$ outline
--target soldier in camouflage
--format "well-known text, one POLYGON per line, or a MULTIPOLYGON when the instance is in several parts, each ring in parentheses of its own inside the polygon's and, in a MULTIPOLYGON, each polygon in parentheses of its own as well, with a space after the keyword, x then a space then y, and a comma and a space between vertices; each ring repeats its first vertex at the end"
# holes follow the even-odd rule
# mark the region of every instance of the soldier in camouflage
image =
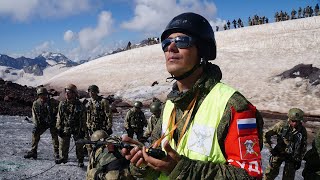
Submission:
POLYGON ((278 176, 280 167, 283 161, 285 165, 283 173, 283 179, 294 179, 296 170, 300 169, 302 159, 306 151, 307 147, 307 132, 304 126, 302 125, 304 112, 298 108, 291 108, 288 113, 288 121, 282 121, 276 124, 269 130, 265 133, 264 138, 265 146, 269 149, 271 154, 268 167, 266 168, 265 173, 264 179, 269 180, 273 180, 278 176), (277 142, 276 146, 272 148, 271 137, 276 135, 277 139, 277 142))
MULTIPOLYGON (((57 121, 56 125, 60 139, 59 145, 60 155, 60 159, 56 160, 56 164, 67 163, 70 144, 70 139, 72 135, 74 140, 74 141, 85 138, 86 126, 86 115, 85 106, 79 101, 77 88, 74 84, 70 84, 65 87, 65 92, 66 100, 59 103, 57 121)), ((83 161, 84 157, 83 146, 79 144, 76 144, 76 154, 78 161, 78 166, 83 167, 84 165, 83 161)))
POLYGON ((302 173, 302 177, 303 176, 305 180, 320 180, 320 131, 319 129, 315 137, 315 138, 312 143, 312 148, 309 150, 308 150, 303 159, 304 160, 306 161, 304 169, 302 173))
MULTIPOLYGON (((168 78, 176 80, 168 96, 160 117, 151 135, 152 147, 156 148, 161 144, 162 150, 166 152, 166 157, 158 159, 148 155, 146 147, 133 149, 129 151, 123 147, 122 152, 131 163, 130 169, 132 173, 146 171, 145 175, 151 178, 168 179, 253 179, 262 177, 260 150, 263 144, 262 138, 263 120, 260 114, 255 108, 242 94, 230 87, 220 82, 222 75, 220 68, 208 61, 216 59, 216 47, 214 33, 208 21, 200 15, 193 13, 183 13, 172 19, 161 36, 162 48, 164 52, 167 71, 173 76, 168 78), (241 128, 248 127, 248 129, 241 128)), ((137 143, 136 141, 124 135, 123 141, 131 143, 137 143)))
MULTIPOLYGON (((91 98, 89 100, 86 104, 87 119, 86 123, 89 137, 97 130, 104 130, 109 135, 113 134, 112 133, 112 113, 108 100, 98 95, 99 91, 99 90, 98 86, 94 85, 92 85, 88 87, 88 92, 91 98)), ((91 150, 91 146, 87 145, 88 152, 90 155, 91 150)))
POLYGON ((59 146, 57 130, 55 126, 56 122, 57 109, 57 105, 56 100, 49 98, 48 93, 46 88, 42 87, 41 87, 37 89, 37 94, 38 98, 37 100, 33 102, 32 111, 32 117, 34 125, 34 127, 32 133, 32 149, 23 157, 26 158, 30 158, 37 159, 37 151, 38 145, 40 138, 40 137, 49 127, 52 138, 52 142, 54 150, 54 156, 57 160, 59 157, 59 146))
POLYGON ((133 138, 134 132, 136 135, 138 140, 142 140, 140 139, 143 138, 143 129, 147 124, 147 122, 144 114, 141 109, 142 108, 142 104, 139 100, 134 103, 134 107, 129 110, 126 115, 124 125, 125 128, 129 137, 133 138))
POLYGON ((107 145, 97 144, 93 146, 93 150, 90 155, 88 164, 87 168, 87 172, 86 179, 89 180, 98 180, 96 179, 107 180, 111 179, 118 180, 128 180, 133 179, 129 171, 129 166, 130 162, 123 157, 120 152, 119 149, 114 147, 113 143, 117 143, 121 142, 121 139, 116 137, 111 137, 103 130, 98 130, 93 133, 90 140, 95 142, 102 141, 106 141, 111 143, 107 145))
POLYGON ((144 139, 146 139, 146 140, 150 137, 155 125, 156 125, 159 118, 160 118, 161 112, 161 102, 157 101, 155 102, 153 102, 150 106, 150 111, 152 114, 148 120, 147 121, 147 127, 144 133, 144 139))

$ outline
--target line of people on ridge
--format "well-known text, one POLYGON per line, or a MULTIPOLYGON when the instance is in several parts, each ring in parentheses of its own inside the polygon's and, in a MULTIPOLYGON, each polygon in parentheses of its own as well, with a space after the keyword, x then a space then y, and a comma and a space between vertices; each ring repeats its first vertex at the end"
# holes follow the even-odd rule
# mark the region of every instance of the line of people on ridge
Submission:
MULTIPOLYGON (((146 125, 140 113, 141 104, 137 102, 127 115, 137 113, 131 118, 126 118, 126 128, 128 135, 116 138, 111 137, 107 132, 109 127, 105 124, 106 129, 94 131, 90 137, 91 141, 99 142, 110 141, 110 137, 114 142, 122 142, 130 145, 130 148, 123 146, 120 150, 111 144, 97 143, 93 145, 87 172, 87 179, 128 179, 132 178, 163 179, 273 179, 277 176, 281 163, 285 161, 284 179, 294 179, 294 172, 300 167, 303 157, 306 161, 303 175, 308 179, 312 173, 311 179, 319 178, 319 136, 315 137, 314 147, 305 154, 307 134, 303 122, 304 113, 300 108, 291 108, 288 113, 288 120, 277 124, 263 134, 263 118, 255 106, 248 101, 239 91, 221 82, 222 72, 218 66, 208 61, 216 59, 216 43, 213 30, 207 19, 198 14, 189 12, 180 14, 170 21, 161 36, 161 42, 167 70, 171 75, 168 79, 176 80, 159 116, 155 114, 157 121, 154 126, 150 137, 152 143, 151 147, 145 147, 141 142, 132 138, 134 133, 141 138, 141 127, 137 124, 146 125), (271 156, 265 175, 263 177, 261 151, 264 144, 270 150, 271 156), (166 153, 162 158, 149 155, 150 148, 161 150, 166 153), (271 140, 273 136, 277 136, 277 143, 275 147, 271 140), (133 125, 132 120, 139 117, 141 122, 133 125)), ((67 152, 62 145, 69 145, 71 134, 74 139, 85 138, 89 126, 85 126, 86 120, 84 110, 89 109, 81 104, 77 97, 77 88, 73 84, 65 88, 66 100, 60 103, 57 112, 57 121, 56 126, 58 134, 65 143, 60 143, 60 152, 66 152, 65 154, 59 154, 57 163, 67 163, 67 152)), ((79 166, 83 166, 83 148, 77 147, 77 155, 79 162, 79 166)), ((50 106, 44 106, 47 111, 52 111, 50 106)), ((110 109, 104 110, 104 114, 110 113, 110 109)), ((40 127, 41 125, 35 122, 35 127, 40 127)), ((39 94, 39 98, 44 95, 39 94)), ((98 107, 102 108, 101 103, 98 107)))

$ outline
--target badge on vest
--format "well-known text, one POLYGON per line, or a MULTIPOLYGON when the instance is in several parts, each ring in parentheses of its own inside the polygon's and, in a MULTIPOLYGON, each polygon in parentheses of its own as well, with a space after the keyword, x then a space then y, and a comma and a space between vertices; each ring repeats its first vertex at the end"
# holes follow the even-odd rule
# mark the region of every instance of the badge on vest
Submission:
POLYGON ((209 156, 211 152, 212 145, 214 137, 215 129, 212 127, 205 126, 201 125, 196 125, 195 123, 192 128, 188 139, 188 143, 187 147, 191 150, 204 155, 209 156))
POLYGON ((255 159, 260 158, 260 153, 259 140, 257 136, 255 135, 250 135, 252 136, 239 137, 240 150, 241 160, 251 160, 255 159))

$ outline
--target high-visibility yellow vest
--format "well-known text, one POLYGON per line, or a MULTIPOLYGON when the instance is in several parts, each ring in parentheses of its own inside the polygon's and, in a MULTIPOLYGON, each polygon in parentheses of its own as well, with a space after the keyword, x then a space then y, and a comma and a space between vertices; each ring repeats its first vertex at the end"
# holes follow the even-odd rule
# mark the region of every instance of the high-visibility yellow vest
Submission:
MULTIPOLYGON (((220 163, 224 164, 226 160, 220 148, 217 137, 217 129, 225 109, 227 103, 230 98, 236 91, 232 88, 222 83, 217 83, 214 87, 206 97, 200 106, 195 116, 188 129, 183 136, 177 148, 173 137, 170 141, 169 136, 162 140, 162 145, 166 139, 169 140, 171 147, 176 150, 179 154, 194 160, 199 160, 207 162, 220 163)), ((163 134, 167 130, 167 134, 172 127, 167 128, 169 122, 170 116, 174 108, 174 104, 169 100, 168 100, 165 105, 163 113, 162 132, 163 134)), ((167 179, 162 173, 160 179, 167 179)))

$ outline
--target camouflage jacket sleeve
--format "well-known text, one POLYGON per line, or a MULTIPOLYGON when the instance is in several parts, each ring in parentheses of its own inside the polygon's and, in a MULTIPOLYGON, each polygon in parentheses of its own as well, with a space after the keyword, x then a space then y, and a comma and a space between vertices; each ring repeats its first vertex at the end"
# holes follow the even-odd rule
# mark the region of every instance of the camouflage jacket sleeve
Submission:
MULTIPOLYGON (((247 172, 243 169, 231 165, 225 164, 215 164, 211 162, 206 162, 189 159, 189 158, 182 156, 182 159, 178 163, 169 176, 169 179, 255 179, 249 176, 247 172)), ((249 102, 239 93, 237 91, 229 100, 217 130, 217 135, 220 147, 223 154, 225 155, 224 141, 228 133, 228 129, 230 124, 231 118, 231 107, 235 108, 236 111, 243 111, 247 110, 249 102)), ((256 116, 257 122, 257 126, 259 139, 262 139, 263 120, 258 110, 256 116)), ((162 119, 160 118, 152 134, 152 139, 155 140, 160 138, 161 133, 161 129, 162 119)), ((260 147, 262 149, 262 140, 259 141, 260 147)))
POLYGON ((267 147, 267 148, 271 148, 271 137, 275 135, 279 136, 280 135, 283 128, 286 124, 285 120, 277 123, 265 132, 263 138, 264 142, 267 147))
POLYGON ((144 133, 144 137, 149 137, 152 132, 153 127, 152 122, 153 115, 151 116, 150 117, 147 121, 147 127, 144 133))
POLYGON ((102 103, 105 116, 106 119, 105 120, 106 122, 105 123, 106 129, 108 129, 112 128, 112 124, 113 120, 112 117, 112 113, 109 103, 107 99, 102 99, 102 103))
POLYGON ((81 124, 81 129, 83 132, 87 132, 87 126, 86 121, 87 123, 86 109, 85 105, 84 105, 81 103, 80 103, 82 111, 81 112, 81 117, 80 115, 81 120, 80 118, 81 124))
POLYGON ((35 102, 34 100, 32 107, 32 120, 35 126, 39 126, 40 124, 40 111, 39 107, 36 100, 35 102))
POLYGON ((64 119, 63 114, 63 109, 62 111, 63 106, 63 102, 61 101, 59 104, 58 109, 57 120, 56 124, 56 128, 61 130, 62 129, 64 125, 63 124, 63 117, 64 119))

